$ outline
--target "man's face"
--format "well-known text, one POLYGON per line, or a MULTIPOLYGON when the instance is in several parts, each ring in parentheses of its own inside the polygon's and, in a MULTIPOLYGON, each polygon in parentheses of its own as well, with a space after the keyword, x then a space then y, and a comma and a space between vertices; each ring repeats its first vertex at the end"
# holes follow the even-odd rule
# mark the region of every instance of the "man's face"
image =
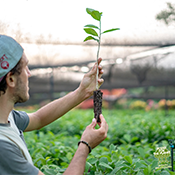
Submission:
POLYGON ((22 67, 21 74, 19 75, 17 75, 17 80, 15 89, 14 94, 14 100, 15 104, 17 103, 21 103, 27 101, 29 98, 29 86, 28 79, 31 75, 30 71, 28 67, 28 60, 25 54, 23 52, 22 59, 22 67))

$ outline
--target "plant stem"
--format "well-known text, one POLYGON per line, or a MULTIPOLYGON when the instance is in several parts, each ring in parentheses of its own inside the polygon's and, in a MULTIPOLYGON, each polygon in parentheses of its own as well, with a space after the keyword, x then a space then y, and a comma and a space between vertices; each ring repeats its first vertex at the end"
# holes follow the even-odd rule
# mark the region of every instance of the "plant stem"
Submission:
POLYGON ((101 38, 101 19, 99 22, 99 40, 98 45, 97 58, 97 62, 96 60, 97 64, 97 68, 96 81, 96 90, 98 90, 98 76, 99 72, 98 65, 98 61, 100 48, 101 38))

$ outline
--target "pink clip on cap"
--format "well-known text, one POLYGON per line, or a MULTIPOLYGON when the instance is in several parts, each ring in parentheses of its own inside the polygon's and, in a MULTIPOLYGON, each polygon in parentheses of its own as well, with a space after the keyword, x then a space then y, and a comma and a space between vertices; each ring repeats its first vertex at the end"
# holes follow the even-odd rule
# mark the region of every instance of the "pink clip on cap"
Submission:
POLYGON ((0 78, 0 83, 4 77, 4 76, 0 78))

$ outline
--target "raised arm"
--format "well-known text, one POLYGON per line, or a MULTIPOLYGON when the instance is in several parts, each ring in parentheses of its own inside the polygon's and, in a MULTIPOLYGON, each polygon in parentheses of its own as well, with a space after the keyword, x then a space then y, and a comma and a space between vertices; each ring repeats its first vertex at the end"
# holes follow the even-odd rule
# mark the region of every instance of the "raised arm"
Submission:
MULTIPOLYGON (((91 71, 84 75, 84 76, 79 86, 75 91, 71 92, 65 96, 54 101, 48 104, 37 111, 33 113, 28 114, 29 116, 29 124, 25 131, 29 131, 39 129, 54 121, 60 117, 79 104, 86 99, 90 97, 95 89, 97 65, 95 62, 95 64, 91 70, 91 71)), ((101 77, 103 73, 102 66, 101 68, 100 63, 102 60, 100 57, 98 61, 99 74, 99 78, 98 80, 99 86, 101 86, 104 80, 101 77)))

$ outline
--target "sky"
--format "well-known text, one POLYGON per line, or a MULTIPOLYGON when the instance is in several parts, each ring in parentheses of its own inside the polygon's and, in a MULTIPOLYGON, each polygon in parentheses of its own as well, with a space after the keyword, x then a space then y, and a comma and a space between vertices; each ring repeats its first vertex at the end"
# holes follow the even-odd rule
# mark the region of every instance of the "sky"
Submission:
POLYGON ((120 31, 116 34, 124 34, 132 32, 139 32, 147 30, 159 29, 168 28, 163 23, 155 19, 156 14, 162 10, 166 9, 166 2, 170 2, 174 3, 174 0, 107 0, 50 0, 0 0, 0 4, 1 8, 0 13, 0 20, 8 24, 10 28, 15 28, 19 23, 21 31, 26 34, 37 35, 41 34, 45 36, 52 35, 53 39, 58 37, 62 40, 76 40, 81 41, 88 35, 84 32, 83 27, 87 24, 91 24, 98 25, 98 22, 86 13, 86 8, 92 8, 97 10, 103 12, 102 21, 102 31, 112 28, 120 28, 120 31))

